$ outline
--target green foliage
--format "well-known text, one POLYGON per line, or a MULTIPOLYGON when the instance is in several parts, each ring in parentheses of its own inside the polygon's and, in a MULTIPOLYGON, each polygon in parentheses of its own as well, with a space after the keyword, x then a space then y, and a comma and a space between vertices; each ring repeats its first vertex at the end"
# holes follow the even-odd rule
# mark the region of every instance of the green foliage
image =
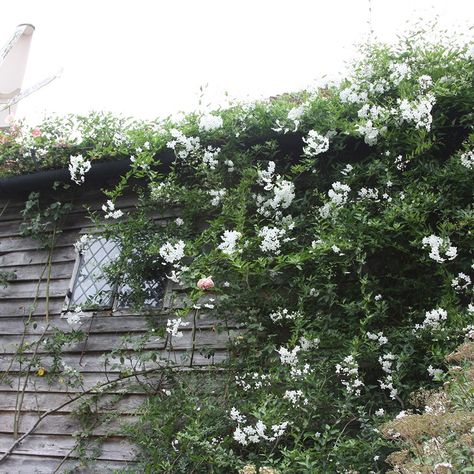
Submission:
MULTIPOLYGON (((263 472, 297 473, 386 472, 385 456, 394 449, 394 443, 378 432, 382 421, 411 406, 409 394, 421 388, 431 388, 440 383, 429 374, 444 367, 444 357, 463 340, 473 319, 472 286, 453 283, 462 274, 472 276, 473 215, 472 200, 474 101, 472 47, 447 44, 429 45, 412 36, 396 47, 371 45, 349 79, 336 86, 212 112, 223 120, 216 128, 201 126, 207 114, 192 114, 177 125, 170 119, 150 124, 124 122, 106 115, 78 119, 82 139, 51 152, 49 138, 61 136, 49 122, 38 146, 45 150, 44 167, 64 165, 71 153, 81 153, 90 160, 133 156, 131 169, 106 196, 114 201, 128 188, 136 189, 139 205, 123 219, 109 220, 103 234, 120 241, 121 256, 108 270, 111 278, 131 284, 134 305, 141 308, 147 300, 146 283, 165 274, 179 282, 189 298, 169 318, 196 318, 197 312, 212 312, 220 320, 215 331, 226 331, 231 323, 245 329, 229 342, 229 358, 211 373, 178 377, 168 359, 163 370, 168 389, 160 385, 141 409, 139 424, 129 427, 130 437, 141 447, 140 472, 186 473, 263 472), (211 292, 196 287, 197 280, 211 276, 216 286, 211 292), (233 250, 225 252, 226 231, 238 232, 233 250), (171 258, 167 248, 183 243, 185 257, 171 258), (175 158, 166 174, 160 166, 173 148, 175 158), (158 215, 170 217, 167 226, 152 218, 158 215)), ((21 162, 20 171, 31 169, 13 129, 1 150, 4 174, 12 173, 11 163, 21 162)), ((159 355, 146 349, 146 338, 132 342, 142 361, 158 361, 159 355)), ((123 364, 128 352, 120 348, 112 355, 123 364)), ((186 360, 192 366, 194 347, 186 360)), ((151 327, 147 338, 157 335, 151 327)))

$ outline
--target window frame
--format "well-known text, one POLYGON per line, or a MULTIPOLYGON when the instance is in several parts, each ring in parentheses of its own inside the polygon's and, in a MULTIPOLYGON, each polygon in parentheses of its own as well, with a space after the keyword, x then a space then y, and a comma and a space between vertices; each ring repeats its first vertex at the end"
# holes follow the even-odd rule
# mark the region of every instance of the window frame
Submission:
MULTIPOLYGON (((98 313, 102 312, 111 313, 126 313, 130 312, 131 306, 120 306, 118 284, 112 284, 110 291, 110 298, 111 302, 110 306, 92 308, 83 308, 82 311, 88 313, 98 313)), ((83 255, 81 252, 76 252, 76 256, 73 269, 64 302, 62 314, 75 310, 72 304, 74 292, 82 263, 83 255)), ((167 277, 163 284, 163 293, 162 297, 157 305, 146 305, 146 313, 158 313, 170 307, 171 303, 171 289, 170 281, 167 277)), ((84 235, 90 235, 100 239, 100 230, 87 228, 83 228, 79 231, 78 238, 84 235)), ((164 271, 164 276, 166 276, 164 271)))

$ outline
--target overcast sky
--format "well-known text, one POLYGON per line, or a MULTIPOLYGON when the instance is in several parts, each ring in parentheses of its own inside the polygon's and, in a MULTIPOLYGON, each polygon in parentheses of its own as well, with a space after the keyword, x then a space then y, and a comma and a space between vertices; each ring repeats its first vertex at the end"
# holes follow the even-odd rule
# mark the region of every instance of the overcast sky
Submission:
POLYGON ((83 0, 79 1, 51 0, 16 0, 2 2, 0 21, 0 46, 6 41, 19 23, 32 23, 36 27, 31 46, 24 89, 63 67, 63 76, 23 101, 18 108, 17 116, 24 116, 31 122, 38 120, 45 112, 66 113, 85 113, 91 110, 104 110, 147 118, 166 115, 182 110, 196 109, 200 86, 208 84, 208 97, 216 101, 226 91, 238 98, 255 98, 303 88, 325 74, 333 76, 344 68, 344 61, 354 56, 354 45, 367 37, 370 23, 378 38, 391 41, 406 28, 406 22, 421 17, 428 20, 438 13, 444 26, 467 29, 467 21, 474 19, 474 0, 329 0, 167 0, 83 0))

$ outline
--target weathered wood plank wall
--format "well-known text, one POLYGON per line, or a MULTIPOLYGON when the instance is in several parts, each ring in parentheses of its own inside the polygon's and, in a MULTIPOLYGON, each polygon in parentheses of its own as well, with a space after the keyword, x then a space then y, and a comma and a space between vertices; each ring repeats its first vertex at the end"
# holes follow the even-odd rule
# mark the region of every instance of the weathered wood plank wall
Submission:
MULTIPOLYGON (((27 360, 34 355, 36 341, 44 331, 48 334, 55 328, 71 330, 61 313, 70 282, 76 257, 73 245, 84 231, 92 226, 86 210, 100 210, 105 198, 96 191, 84 188, 65 221, 52 256, 51 282, 49 290, 49 324, 47 328, 45 315, 46 299, 46 284, 41 282, 37 305, 32 308, 39 279, 47 262, 48 254, 35 239, 20 236, 20 227, 25 198, 0 199, 0 210, 5 209, 0 218, 0 270, 12 272, 15 276, 6 288, 0 288, 0 380, 5 371, 10 371, 0 384, 0 456, 13 444, 14 415, 18 408, 18 388, 25 386, 25 391, 20 410, 18 429, 20 435, 31 429, 42 414, 57 407, 99 383, 120 378, 121 373, 136 361, 132 344, 121 345, 130 349, 129 359, 115 365, 105 365, 103 356, 120 346, 123 335, 142 337, 148 326, 148 318, 153 317, 156 324, 166 324, 167 314, 145 315, 130 311, 96 313, 83 323, 89 335, 86 341, 68 345, 64 351, 63 361, 82 375, 83 387, 77 388, 65 385, 59 378, 50 383, 32 369, 27 377, 23 368, 29 364, 14 359, 20 342, 32 344, 23 355, 27 360), (35 325, 29 325, 25 333, 24 322, 30 313, 35 325)), ((70 414, 79 402, 73 402, 45 418, 39 425, 0 465, 0 473, 48 473, 69 471, 78 464, 74 450, 76 441, 74 435, 81 431, 81 424, 70 414)), ((122 420, 134 421, 133 412, 143 401, 146 395, 138 387, 117 402, 116 393, 122 389, 119 384, 106 390, 98 405, 98 412, 121 414, 118 418, 97 426, 92 432, 97 439, 106 434, 115 433, 103 441, 101 452, 93 467, 79 468, 74 472, 108 472, 125 467, 133 461, 137 450, 119 433, 122 420)), ((193 365, 209 368, 226 357, 226 343, 231 332, 221 333, 215 331, 216 315, 203 315, 199 317, 195 343, 198 350, 193 359, 193 365), (210 358, 198 351, 202 348, 212 348, 215 354, 210 358)), ((188 365, 186 355, 192 345, 192 328, 183 328, 184 336, 174 341, 171 348, 166 338, 151 340, 145 347, 166 356, 172 351, 171 357, 177 364, 188 365)), ((166 312, 183 305, 183 294, 177 287, 166 295, 166 312)), ((133 210, 135 199, 132 195, 122 198, 116 206, 124 211, 133 210)), ((41 358, 41 364, 47 370, 53 360, 41 344, 36 352, 41 358)), ((157 366, 157 362, 150 362, 141 368, 147 369, 157 366)), ((166 223, 166 216, 156 217, 166 223)))

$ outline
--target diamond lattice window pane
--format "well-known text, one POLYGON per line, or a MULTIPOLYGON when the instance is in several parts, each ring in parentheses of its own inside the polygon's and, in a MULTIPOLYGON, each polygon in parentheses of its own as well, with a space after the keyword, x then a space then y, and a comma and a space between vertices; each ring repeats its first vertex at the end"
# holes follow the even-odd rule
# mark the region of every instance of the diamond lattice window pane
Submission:
POLYGON ((112 307, 113 299, 113 288, 107 279, 104 268, 118 257, 120 250, 117 242, 101 237, 89 240, 80 257, 80 262, 70 300, 70 305, 75 306, 87 306, 104 309, 112 307))

